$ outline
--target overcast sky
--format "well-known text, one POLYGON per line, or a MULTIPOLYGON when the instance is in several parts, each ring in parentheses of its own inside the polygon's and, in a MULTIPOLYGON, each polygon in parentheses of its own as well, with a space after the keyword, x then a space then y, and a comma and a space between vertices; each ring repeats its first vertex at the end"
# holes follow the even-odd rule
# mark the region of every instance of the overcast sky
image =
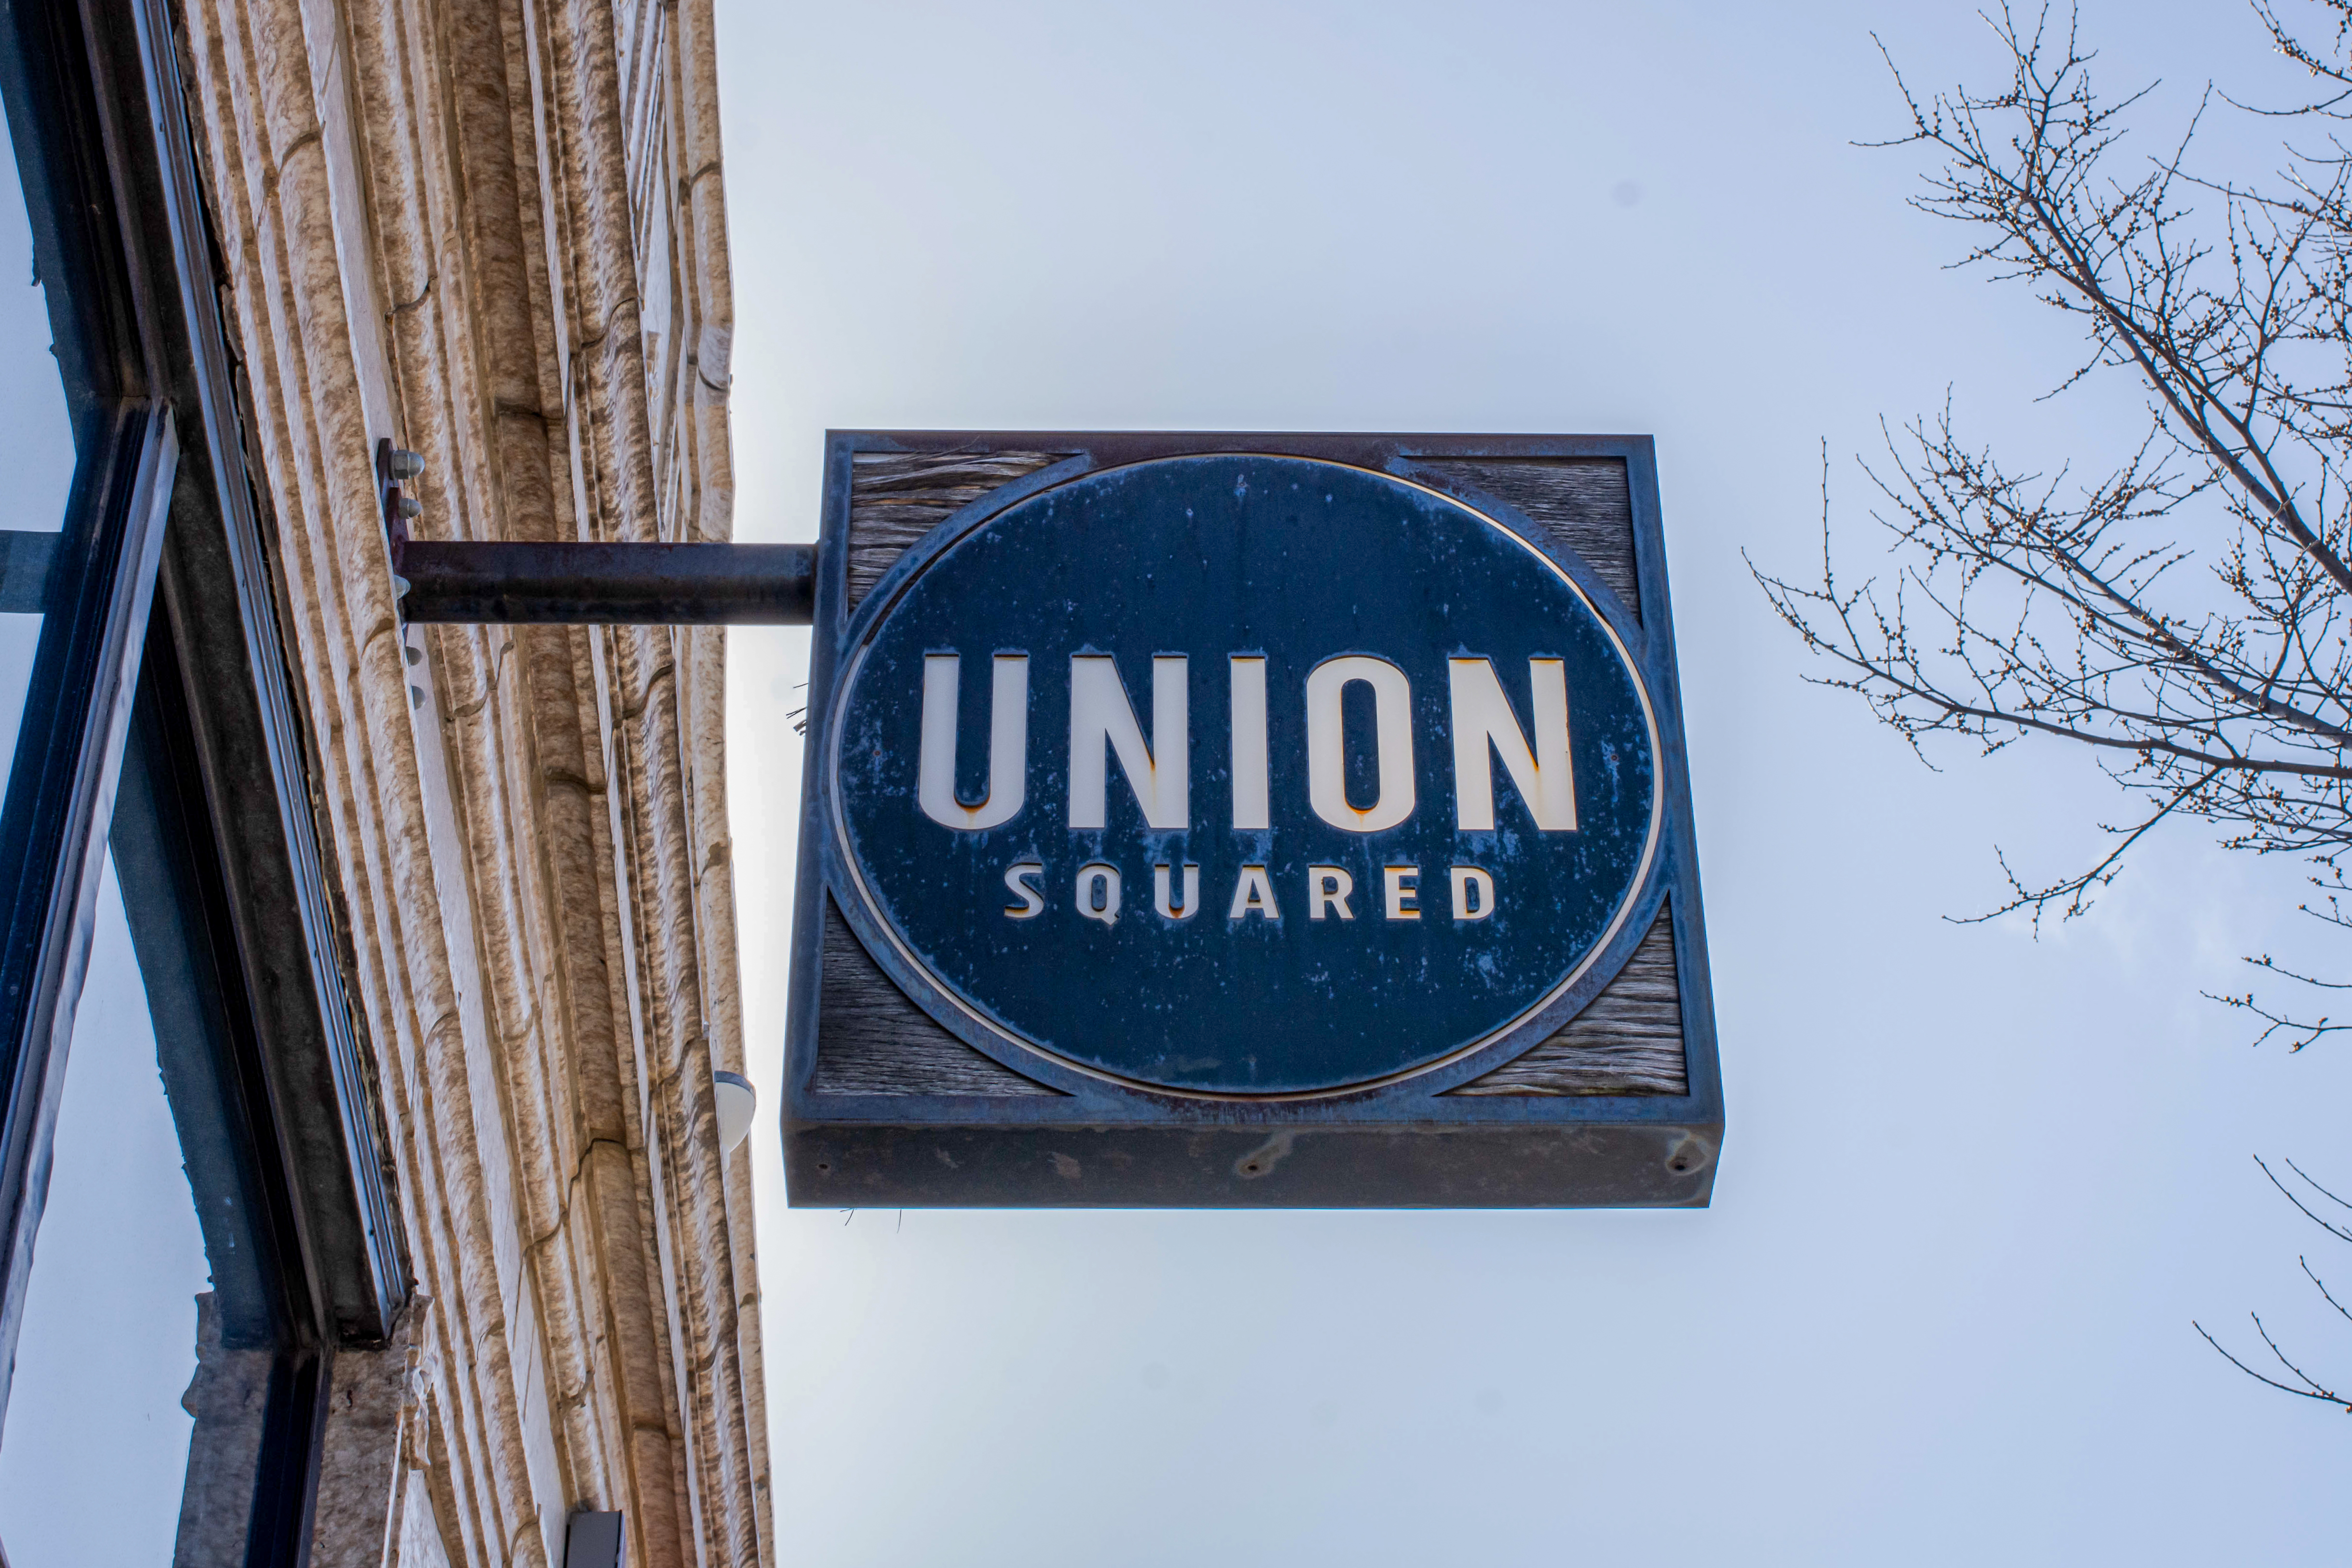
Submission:
MULTIPOLYGON (((1850 571, 1883 560, 1853 456, 1950 393, 1966 428, 2023 459, 2096 463, 2139 427, 2139 399, 2117 382, 2036 406, 2076 351, 2062 323, 2017 290, 1942 269, 1965 237, 1906 207, 1921 158, 1853 146, 1905 123, 1871 32, 1926 83, 1995 79, 2001 60, 1968 5, 861 5, 719 0, 720 64, 737 308, 734 413, 740 539, 812 539, 826 426, 1240 428, 1651 432, 1658 440, 1728 1116, 1708 1212, 1161 1214, 787 1211, 776 1135, 797 801, 803 633, 732 633, 730 774, 757 1146, 780 1560, 793 1564, 1610 1563, 1671 1559, 1804 1563, 2340 1562, 2347 1417, 2255 1387, 2204 1347, 2192 1317, 2255 1349, 2248 1309, 2337 1376, 2352 1379, 2352 1335, 2308 1289, 2294 1259, 2352 1271, 2261 1179, 2258 1152, 2352 1184, 2352 1047, 2249 1050, 2246 1023, 2198 994, 2244 984, 2241 954, 2273 950, 2352 970, 2292 915, 2298 869, 2221 855, 2193 827, 2157 840, 2088 919, 2034 939, 2021 923, 1952 924, 2000 900, 1996 844, 2029 876, 2076 869, 2125 808, 2083 757, 2044 747, 1926 769, 1850 700, 1817 689, 1740 560, 1801 574, 1818 556, 1822 441, 1850 571)), ((2163 78, 2149 125, 2173 124, 2210 76, 2239 93, 2292 90, 2233 5, 2138 3, 2087 12, 2112 87, 2163 78)), ((2222 118, 2213 156, 2259 173, 2264 128, 2222 118)))

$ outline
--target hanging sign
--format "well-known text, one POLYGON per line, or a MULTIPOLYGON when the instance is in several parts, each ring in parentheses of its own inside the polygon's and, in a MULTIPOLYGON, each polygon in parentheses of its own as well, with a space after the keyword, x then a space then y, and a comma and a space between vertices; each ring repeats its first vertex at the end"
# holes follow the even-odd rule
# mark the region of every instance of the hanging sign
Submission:
POLYGON ((1704 1202, 1721 1129, 1647 442, 1462 438, 956 436, 834 437, 818 604, 787 1132, 795 1203, 1508 1204, 1704 1202))

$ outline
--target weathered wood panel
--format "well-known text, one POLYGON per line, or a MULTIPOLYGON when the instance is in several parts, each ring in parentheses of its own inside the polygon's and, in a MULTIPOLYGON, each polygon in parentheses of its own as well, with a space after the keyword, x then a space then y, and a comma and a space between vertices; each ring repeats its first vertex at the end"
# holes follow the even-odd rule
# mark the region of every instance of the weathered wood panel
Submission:
POLYGON ((1557 1095, 1685 1094, 1687 1081, 1677 973, 1669 906, 1663 907, 1652 928, 1619 973, 1585 1009, 1555 1034, 1509 1063, 1450 1092, 1462 1095, 1557 1095))
POLYGON ((986 493, 1059 460, 1066 454, 1002 451, 992 453, 858 453, 854 456, 847 577, 848 605, 853 611, 905 550, 959 509, 986 493))
MULTIPOLYGON (((815 1093, 1051 1095, 1059 1092, 1020 1077, 959 1040, 907 998, 867 954, 829 898, 825 900, 818 1056, 810 1088, 815 1093)), ((965 504, 1059 459, 1060 454, 1022 451, 986 453, 858 453, 853 458, 846 597, 853 611, 909 546, 965 504)))
MULTIPOLYGON (((824 991, 817 1063, 811 1089, 819 1093, 899 1094, 1048 1095, 1059 1092, 1017 1075, 956 1038, 909 1001, 879 969, 828 900, 824 935, 824 991)), ((1668 910, 1664 910, 1623 969, 1580 1015, 1520 1058, 1454 1091, 1465 1095, 1684 1094, 1687 1092, 1677 973, 1668 910)))
MULTIPOLYGON (((905 550, 952 512, 989 491, 1059 460, 1067 454, 1001 450, 993 453, 857 453, 853 459, 848 598, 853 609, 905 550)), ((1422 465, 1434 474, 1461 480, 1517 509, 1585 559, 1638 615, 1638 585, 1625 466, 1618 458, 1455 459, 1422 465)))
POLYGON ((1433 473, 1461 480, 1520 510, 1549 531, 1555 541, 1580 555, 1639 618, 1639 593, 1627 473, 1623 460, 1614 458, 1491 458, 1444 460, 1421 465, 1433 473))
POLYGON ((811 1086, 819 1094, 952 1094, 1002 1097, 1054 1096, 1061 1092, 1017 1075, 957 1038, 919 1008, 886 975, 864 949, 830 898, 824 901, 824 955, 817 1059, 811 1086))

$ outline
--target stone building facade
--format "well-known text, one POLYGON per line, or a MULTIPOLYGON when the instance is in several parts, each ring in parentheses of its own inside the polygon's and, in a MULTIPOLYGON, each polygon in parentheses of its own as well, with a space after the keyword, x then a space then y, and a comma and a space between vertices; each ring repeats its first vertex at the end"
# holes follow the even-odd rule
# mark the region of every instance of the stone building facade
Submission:
MULTIPOLYGON (((749 1149, 721 1147, 714 1078, 743 1065, 723 752, 722 633, 666 626, 404 626, 383 514, 379 451, 416 452, 415 536, 464 541, 721 541, 730 537, 729 354, 732 312, 710 0, 91 0, 80 12, 122 187, 192 173, 205 244, 173 230, 181 283, 146 378, 177 419, 182 460, 156 600, 184 626, 205 618, 195 510, 224 510, 241 466, 264 549, 331 952, 316 961, 342 1001, 361 1075, 345 1085, 344 1185, 381 1194, 370 1230, 390 1310, 322 1328, 300 1552, 266 1561, 425 1565, 582 1563, 581 1516, 616 1512, 632 1568, 773 1562, 749 1149), (216 326, 230 376, 201 407, 185 363, 216 326)), ((238 1349, 210 1317, 186 1407, 195 1419, 175 1560, 242 1563, 261 1529, 251 1475, 273 1352, 238 1349)), ((217 816, 242 788, 233 758, 204 775, 217 816)), ((142 241, 135 198, 123 205, 134 259, 142 241)), ((291 1126, 298 1095, 272 1079, 291 1126)))
POLYGON ((747 1152, 719 1152, 710 1072, 742 1065, 723 773, 721 634, 666 628, 399 627, 372 464, 377 437, 423 454, 418 536, 531 540, 726 540, 732 496, 726 420, 731 312, 709 4, 215 0, 187 12, 188 79, 290 604, 290 642, 320 746, 320 784, 418 1297, 404 1327, 399 1413, 328 1446, 317 1560, 359 1562, 388 1494, 398 1541, 464 1563, 560 1562, 557 1525, 582 1504, 624 1510, 640 1564, 766 1562, 768 1491, 747 1152), (376 1484, 387 1436, 415 1480, 376 1484))

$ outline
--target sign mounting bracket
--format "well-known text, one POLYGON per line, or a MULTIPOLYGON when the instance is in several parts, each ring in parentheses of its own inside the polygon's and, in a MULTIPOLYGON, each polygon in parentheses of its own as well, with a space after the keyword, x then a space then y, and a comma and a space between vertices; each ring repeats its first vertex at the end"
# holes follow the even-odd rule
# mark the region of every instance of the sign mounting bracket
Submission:
POLYGON ((394 571, 409 584, 402 601, 403 618, 411 624, 812 625, 817 551, 814 544, 522 542, 407 541, 393 547, 394 571))
MULTIPOLYGON (((420 510, 404 488, 424 469, 423 458, 383 439, 378 442, 374 462, 401 616, 408 624, 734 625, 811 626, 814 613, 817 549, 814 544, 431 541, 411 538, 406 524, 420 510)), ((16 571, 13 557, 0 556, 8 583, 30 573, 16 571)))

